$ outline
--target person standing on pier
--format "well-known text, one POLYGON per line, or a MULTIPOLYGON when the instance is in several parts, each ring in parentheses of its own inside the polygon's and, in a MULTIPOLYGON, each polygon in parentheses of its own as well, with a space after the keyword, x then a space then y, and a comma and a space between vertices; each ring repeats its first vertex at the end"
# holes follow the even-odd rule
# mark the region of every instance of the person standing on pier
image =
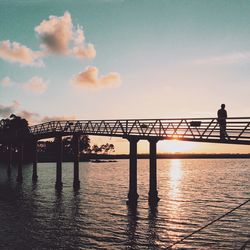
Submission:
POLYGON ((228 135, 226 131, 226 127, 227 111, 225 109, 225 104, 221 104, 221 109, 218 110, 217 114, 218 118, 218 122, 220 126, 220 138, 221 140, 225 140, 227 136, 228 140, 229 139, 228 135))

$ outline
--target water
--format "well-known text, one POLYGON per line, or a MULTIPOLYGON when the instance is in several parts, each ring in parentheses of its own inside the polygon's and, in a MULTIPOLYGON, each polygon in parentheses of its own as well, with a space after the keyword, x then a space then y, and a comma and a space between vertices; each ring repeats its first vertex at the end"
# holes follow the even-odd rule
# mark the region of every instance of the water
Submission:
MULTIPOLYGON (((32 165, 26 165, 23 170, 24 180, 22 185, 16 183, 16 168, 13 169, 11 180, 6 177, 6 166, 0 165, 0 249, 163 249, 241 203, 250 197, 250 160, 246 159, 225 160, 221 159, 203 160, 199 159, 179 160, 166 160, 162 159, 158 162, 158 188, 160 200, 157 208, 149 208, 147 200, 149 173, 149 165, 148 160, 138 160, 138 192, 140 196, 137 209, 131 209, 127 207, 126 200, 128 189, 128 160, 109 163, 80 163, 80 169, 81 189, 75 193, 72 187, 73 163, 63 163, 63 189, 60 194, 54 190, 56 165, 52 163, 42 163, 38 165, 39 180, 36 185, 31 182, 32 165)), ((175 246, 174 249, 239 249, 250 237, 250 204, 248 203, 239 209, 190 238, 175 246)))

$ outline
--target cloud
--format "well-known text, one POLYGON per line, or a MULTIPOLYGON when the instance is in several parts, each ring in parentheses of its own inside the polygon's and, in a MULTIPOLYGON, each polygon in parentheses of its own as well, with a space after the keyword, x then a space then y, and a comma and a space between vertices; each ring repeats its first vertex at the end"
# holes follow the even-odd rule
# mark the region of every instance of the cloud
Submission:
POLYGON ((0 84, 4 87, 9 87, 12 85, 19 88, 21 85, 21 88, 29 92, 36 94, 42 94, 46 91, 48 87, 48 83, 44 81, 41 77, 35 76, 31 78, 31 79, 24 83, 18 82, 14 82, 14 81, 10 79, 11 78, 7 76, 0 80, 0 84))
POLYGON ((75 120, 76 118, 77 117, 73 115, 71 116, 41 116, 39 113, 27 111, 27 110, 20 109, 20 105, 21 106, 17 101, 13 101, 12 104, 8 105, 6 105, 0 104, 0 119, 4 118, 8 118, 11 114, 15 114, 20 117, 25 119, 28 121, 29 125, 31 125, 48 122, 48 121, 67 120, 75 120))
POLYGON ((64 16, 60 17, 55 16, 51 16, 50 15, 49 20, 43 20, 36 28, 35 26, 35 31, 38 33, 41 40, 44 46, 48 49, 53 52, 62 53, 66 53, 68 50, 68 46, 72 36, 72 24, 71 15, 67 12, 65 12, 64 16))
POLYGON ((36 31, 42 43, 42 47, 44 47, 47 51, 58 54, 69 55, 75 56, 81 58, 95 58, 96 52, 93 44, 85 44, 85 38, 83 28, 79 26, 75 28, 72 22, 71 16, 69 12, 65 12, 63 16, 59 17, 55 16, 50 16, 48 20, 43 20, 39 25, 35 27, 35 31, 36 31))
POLYGON ((27 82, 23 84, 23 89, 25 89, 27 91, 31 92, 35 94, 40 94, 44 93, 47 89, 47 82, 43 82, 45 81, 41 78, 36 76, 34 77, 33 77, 27 82))
POLYGON ((85 37, 83 32, 83 28, 84 27, 78 26, 73 34, 73 38, 72 38, 75 45, 82 45, 85 40, 85 37))
POLYGON ((19 116, 27 120, 29 124, 30 125, 37 124, 40 120, 40 116, 39 114, 34 112, 30 112, 26 110, 22 110, 22 111, 17 112, 17 116, 19 116))
POLYGON ((4 87, 8 87, 11 86, 11 79, 7 76, 5 77, 0 81, 2 86, 4 87))
POLYGON ((25 65, 39 66, 43 66, 43 63, 41 59, 44 55, 43 52, 39 51, 33 51, 29 48, 17 42, 10 42, 9 40, 5 40, 0 42, 0 58, 12 62, 16 62, 25 65))
POLYGON ((0 104, 0 117, 6 118, 7 117, 11 114, 15 112, 19 105, 19 103, 15 101, 12 101, 14 102, 10 105, 4 105, 0 104))
POLYGON ((72 49, 70 53, 76 57, 81 58, 94 58, 96 55, 96 51, 93 44, 88 44, 88 45, 84 47, 85 46, 76 46, 72 49))
POLYGON ((85 36, 83 31, 83 27, 79 26, 74 26, 72 22, 71 15, 69 12, 65 12, 63 16, 50 16, 48 20, 43 20, 39 25, 35 27, 35 31, 38 35, 41 41, 41 46, 42 50, 34 51, 26 46, 14 41, 12 42, 8 40, 0 41, 0 58, 1 58, 10 62, 20 63, 22 65, 27 65, 41 67, 45 65, 41 58, 48 56, 52 53, 76 57, 77 58, 88 58, 90 59, 96 57, 96 51, 94 45, 90 43, 85 43, 85 36))
POLYGON ((67 120, 74 120, 77 118, 74 116, 45 116, 40 119, 40 123, 43 123, 51 121, 67 120))
POLYGON ((233 53, 225 55, 217 56, 201 59, 197 59, 193 61, 195 64, 206 65, 215 65, 230 64, 245 63, 249 63, 250 61, 250 52, 236 52, 238 53, 233 53))
POLYGON ((76 119, 76 116, 72 115, 73 116, 40 116, 38 113, 26 111, 24 110, 17 113, 17 115, 21 117, 26 119, 29 123, 29 125, 32 125, 44 123, 52 121, 72 120, 74 120, 76 119))
POLYGON ((96 89, 108 87, 113 87, 121 83, 121 79, 119 74, 115 72, 111 72, 108 74, 104 76, 100 76, 98 79, 98 69, 95 67, 88 67, 82 72, 73 77, 72 82, 74 85, 82 87, 92 88, 96 89))

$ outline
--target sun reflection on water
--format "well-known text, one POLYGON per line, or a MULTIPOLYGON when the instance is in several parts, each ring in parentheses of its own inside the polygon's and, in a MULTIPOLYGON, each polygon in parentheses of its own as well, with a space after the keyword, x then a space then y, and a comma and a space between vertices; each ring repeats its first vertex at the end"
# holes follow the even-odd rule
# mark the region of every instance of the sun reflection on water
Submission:
POLYGON ((181 190, 180 189, 180 184, 182 177, 183 172, 182 171, 182 163, 180 159, 175 159, 171 160, 169 173, 170 181, 171 192, 170 193, 171 198, 173 199, 177 198, 180 194, 181 190))
POLYGON ((182 187, 181 183, 183 175, 182 162, 182 161, 178 159, 174 159, 170 161, 169 176, 169 192, 168 211, 168 215, 171 222, 171 226, 169 225, 168 235, 172 242, 178 240, 180 236, 179 233, 182 229, 183 225, 179 223, 181 215, 181 208, 180 199, 182 193, 181 188, 182 187))

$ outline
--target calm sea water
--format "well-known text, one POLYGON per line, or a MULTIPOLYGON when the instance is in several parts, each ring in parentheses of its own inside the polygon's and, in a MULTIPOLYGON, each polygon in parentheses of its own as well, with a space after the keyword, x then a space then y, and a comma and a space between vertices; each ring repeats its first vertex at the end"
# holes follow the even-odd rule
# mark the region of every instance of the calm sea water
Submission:
MULTIPOLYGON (((250 160, 246 159, 190 160, 168 160, 160 159, 158 163, 158 189, 161 200, 156 208, 149 208, 147 200, 149 173, 149 165, 148 160, 138 160, 138 185, 139 201, 136 209, 127 208, 126 201, 128 189, 128 160, 109 163, 80 163, 81 189, 75 193, 72 187, 73 163, 63 163, 63 189, 60 194, 54 190, 56 165, 52 163, 42 163, 38 165, 39 180, 36 185, 31 182, 32 165, 25 165, 23 170, 24 178, 23 184, 19 185, 15 182, 16 172, 14 167, 11 179, 7 179, 6 166, 0 165, 0 249, 163 249, 246 200, 250 198, 250 160)), ((239 249, 250 237, 250 204, 249 203, 178 245, 173 249, 239 249)))

